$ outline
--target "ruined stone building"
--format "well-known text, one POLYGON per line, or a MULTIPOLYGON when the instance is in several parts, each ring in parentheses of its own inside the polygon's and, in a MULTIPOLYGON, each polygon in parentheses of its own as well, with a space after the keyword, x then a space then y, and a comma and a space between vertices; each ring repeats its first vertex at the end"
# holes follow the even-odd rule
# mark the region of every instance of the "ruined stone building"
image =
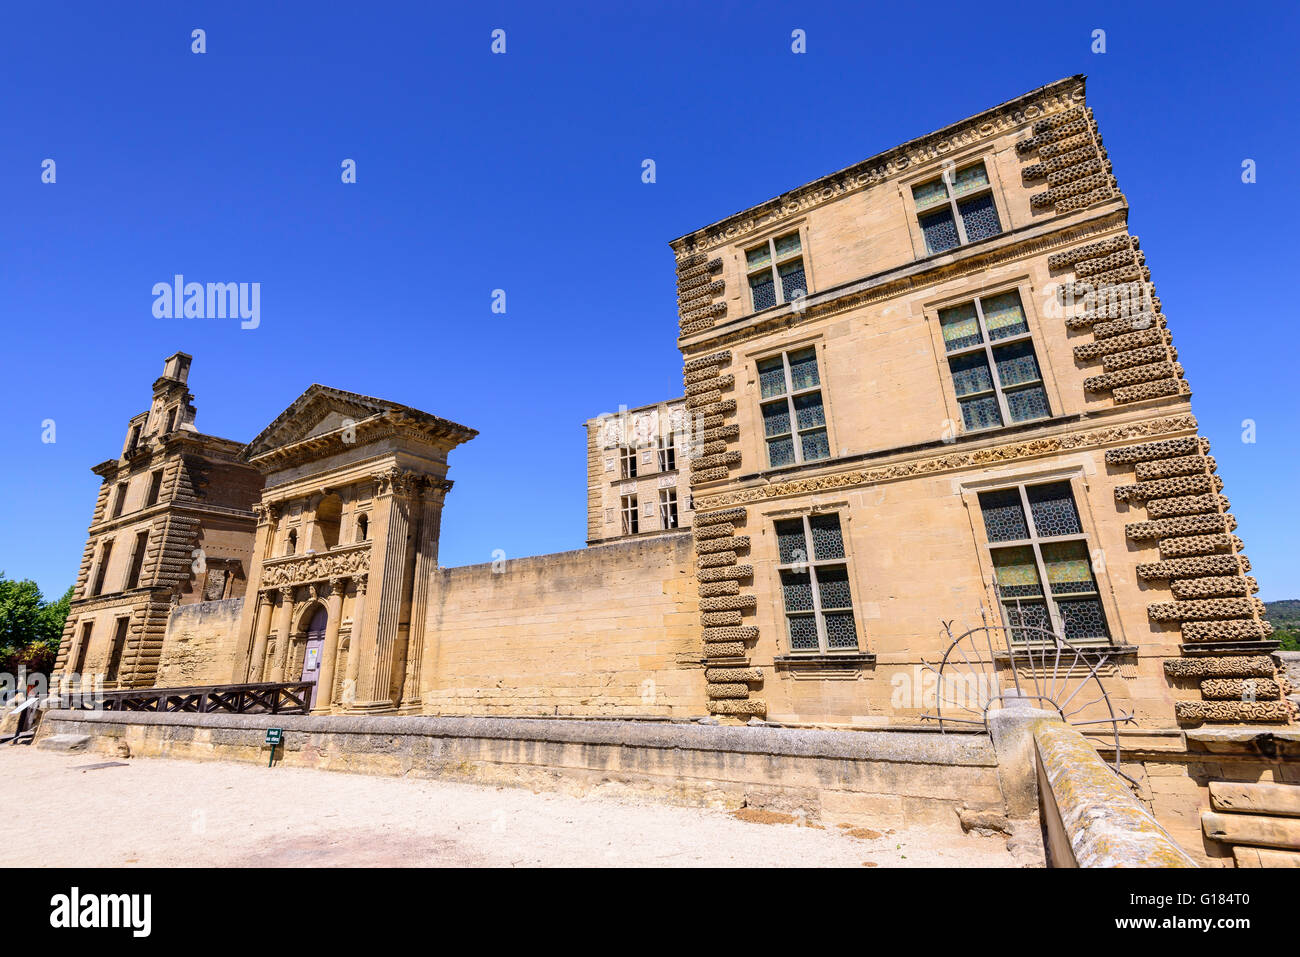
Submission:
POLYGON ((166 359, 163 375, 153 383, 151 407, 128 420, 120 455, 92 468, 102 481, 95 505, 55 670, 104 676, 108 687, 152 685, 156 678, 172 609, 210 601, 242 600, 252 552, 253 508, 262 486, 259 474, 240 461, 243 444, 197 432, 194 405, 186 384, 191 357, 180 352, 166 359))
POLYGON ((585 423, 588 452, 588 545, 637 535, 649 535, 690 528, 693 515, 689 464, 692 436, 683 398, 593 418, 585 423))
POLYGON ((684 397, 587 422, 587 549, 453 569, 438 566, 439 522, 449 488, 448 453, 475 436, 473 429, 385 400, 314 385, 246 445, 196 433, 185 381, 189 356, 171 357, 149 412, 132 419, 122 456, 95 468, 103 478, 58 668, 106 673, 109 687, 314 680, 316 712, 698 716, 855 726, 916 725, 922 705, 907 685, 948 647, 940 622, 977 618, 981 605, 1010 627, 1049 630, 1110 653, 1101 679, 1144 729, 1210 721, 1285 724, 1292 719, 1268 652, 1275 647, 1208 443, 1200 434, 1173 339, 1178 317, 1164 315, 1080 78, 1072 76, 674 239, 684 397))

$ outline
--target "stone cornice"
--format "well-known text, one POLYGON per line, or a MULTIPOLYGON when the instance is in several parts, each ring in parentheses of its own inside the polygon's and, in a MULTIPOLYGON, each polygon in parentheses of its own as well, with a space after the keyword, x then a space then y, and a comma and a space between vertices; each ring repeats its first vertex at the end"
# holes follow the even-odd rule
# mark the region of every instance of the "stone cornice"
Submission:
POLYGON ((1079 105, 1085 101, 1085 79, 1082 74, 1060 80, 985 111, 871 157, 845 169, 821 178, 671 241, 670 245, 678 260, 731 243, 752 232, 763 229, 834 200, 880 183, 916 166, 940 159, 954 150, 1005 133, 1038 119, 1079 105))
POLYGON ((386 438, 409 438, 446 451, 467 439, 460 432, 443 427, 440 423, 427 421, 399 412, 392 412, 373 416, 350 425, 301 440, 289 445, 278 447, 249 458, 248 462, 265 475, 297 466, 386 438))
POLYGON ((176 454, 197 454, 211 461, 237 464, 246 446, 242 443, 233 440, 185 429, 178 429, 160 436, 152 435, 142 440, 135 450, 118 458, 106 460, 92 467, 91 471, 107 480, 115 480, 123 470, 128 474, 136 474, 152 467, 154 458, 159 456, 165 459, 176 454))
POLYGON ((1127 206, 1119 199, 1084 218, 1031 224, 983 241, 977 248, 966 247, 956 253, 945 253, 905 264, 805 298, 798 310, 788 305, 760 314, 741 317, 735 321, 679 340, 679 346, 686 357, 700 351, 710 351, 762 335, 776 328, 793 326, 836 315, 920 289, 935 286, 958 277, 980 273, 994 267, 1084 242, 1100 234, 1127 227, 1127 206))
POLYGON ((1193 415, 1187 413, 1160 418, 1140 420, 1103 428, 1070 431, 1057 435, 939 455, 922 456, 865 469, 856 469, 722 491, 712 495, 698 497, 695 503, 695 515, 718 509, 816 492, 870 485, 920 476, 980 467, 1013 461, 1020 461, 1084 449, 1101 448, 1122 442, 1196 431, 1197 423, 1193 415))
POLYGON ((107 593, 92 597, 70 599, 68 616, 73 617, 75 613, 83 613, 97 611, 114 606, 129 606, 133 609, 142 602, 155 600, 161 603, 168 602, 172 591, 170 587, 161 588, 150 586, 142 586, 132 590, 107 593))
POLYGON ((250 520, 255 519, 255 512, 225 507, 174 501, 165 501, 151 507, 134 512, 126 513, 119 517, 91 524, 88 529, 88 535, 96 536, 115 531, 122 527, 132 526, 146 519, 153 520, 171 514, 181 513, 201 516, 218 516, 250 520))

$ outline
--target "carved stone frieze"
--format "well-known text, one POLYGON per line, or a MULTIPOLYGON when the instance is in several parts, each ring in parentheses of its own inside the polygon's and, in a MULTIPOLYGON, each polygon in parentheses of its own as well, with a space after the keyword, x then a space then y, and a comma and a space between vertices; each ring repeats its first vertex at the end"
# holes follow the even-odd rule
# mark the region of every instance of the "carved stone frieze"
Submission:
POLYGON ((1081 449, 1102 447, 1114 442, 1197 429, 1195 416, 1185 414, 1076 433, 896 463, 871 469, 855 470, 737 490, 696 500, 696 511, 705 511, 809 492, 843 488, 947 471, 957 470, 1081 449))
POLYGON ((338 552, 304 556, 264 564, 261 585, 265 589, 286 587, 344 577, 354 577, 359 573, 368 571, 370 562, 370 546, 338 552))

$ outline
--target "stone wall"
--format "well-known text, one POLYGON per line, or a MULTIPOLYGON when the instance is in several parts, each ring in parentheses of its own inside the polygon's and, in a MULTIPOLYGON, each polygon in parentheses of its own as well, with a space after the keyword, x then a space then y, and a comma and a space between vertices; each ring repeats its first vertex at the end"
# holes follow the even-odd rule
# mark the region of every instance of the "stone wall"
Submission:
POLYGON ((423 708, 429 714, 608 715, 698 716, 706 713, 697 620, 699 609, 689 532, 629 540, 577 551, 508 560, 495 564, 439 569, 430 604, 421 681, 423 708))
POLYGON ((1077 731, 1054 717, 1037 721, 1033 731, 1037 757, 1041 812, 1050 864, 1057 867, 1196 867, 1192 857, 1180 847, 1098 754, 1094 746, 1077 731))
POLYGON ((809 820, 887 828, 935 825, 958 829, 961 811, 1001 814, 1003 805, 993 747, 986 735, 909 732, 845 732, 701 725, 691 722, 639 722, 538 719, 176 714, 51 711, 41 724, 39 743, 58 734, 60 744, 73 742, 113 756, 125 741, 132 756, 268 762, 265 729, 278 726, 286 733, 276 761, 291 766, 422 777, 590 794, 622 794, 673 803, 733 808, 750 807, 805 815, 809 820))
POLYGON ((166 638, 163 644, 156 682, 157 687, 184 687, 195 685, 228 683, 230 678, 230 663, 234 652, 233 643, 243 605, 243 598, 226 599, 175 606, 168 620, 166 638))

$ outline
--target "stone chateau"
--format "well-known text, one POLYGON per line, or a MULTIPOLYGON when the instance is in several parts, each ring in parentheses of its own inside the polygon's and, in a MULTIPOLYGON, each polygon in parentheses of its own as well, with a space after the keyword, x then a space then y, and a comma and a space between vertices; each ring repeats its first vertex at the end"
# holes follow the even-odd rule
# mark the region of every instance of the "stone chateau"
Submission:
POLYGON ((184 353, 167 359, 148 410, 130 418, 120 454, 93 469, 102 478, 57 666, 63 672, 104 675, 109 688, 313 680, 315 713, 716 716, 856 727, 917 725, 924 707, 910 684, 948 645, 941 621, 976 623, 982 605, 1009 626, 1044 628, 1110 653, 1101 677, 1110 695, 1149 731, 1218 723, 1284 726, 1295 720, 1250 569, 1208 442, 1200 435, 1173 336, 1115 178, 1080 77, 1066 78, 675 239, 684 397, 587 422, 587 549, 457 569, 438 566, 439 519, 452 489, 448 458, 475 430, 394 402, 314 384, 247 444, 199 433, 184 353))

